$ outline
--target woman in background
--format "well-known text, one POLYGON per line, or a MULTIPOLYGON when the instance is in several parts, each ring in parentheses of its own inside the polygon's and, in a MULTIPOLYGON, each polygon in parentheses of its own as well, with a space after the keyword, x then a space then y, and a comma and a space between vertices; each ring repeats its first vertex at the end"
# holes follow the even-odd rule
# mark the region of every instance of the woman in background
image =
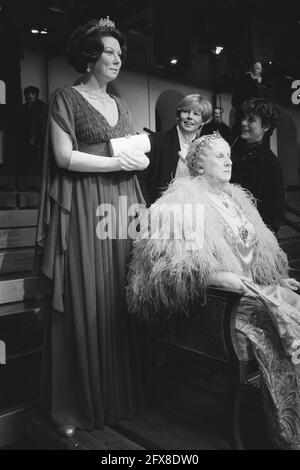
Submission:
POLYGON ((279 121, 281 112, 279 107, 268 100, 255 98, 244 102, 241 108, 241 132, 240 137, 233 142, 231 147, 232 163, 233 161, 231 182, 239 184, 250 192, 257 201, 257 207, 260 214, 266 225, 275 233, 279 232, 280 226, 284 224, 284 184, 281 166, 279 159, 270 148, 269 143, 270 138, 279 121))
POLYGON ((191 94, 186 96, 178 103, 176 112, 177 116, 177 124, 165 131, 153 133, 149 136, 151 147, 150 152, 147 154, 150 160, 150 164, 145 171, 139 173, 139 179, 144 198, 148 206, 155 202, 166 188, 173 178, 184 176, 190 174, 186 165, 186 158, 190 145, 197 136, 203 124, 209 120, 212 115, 212 107, 211 103, 199 94, 191 94))

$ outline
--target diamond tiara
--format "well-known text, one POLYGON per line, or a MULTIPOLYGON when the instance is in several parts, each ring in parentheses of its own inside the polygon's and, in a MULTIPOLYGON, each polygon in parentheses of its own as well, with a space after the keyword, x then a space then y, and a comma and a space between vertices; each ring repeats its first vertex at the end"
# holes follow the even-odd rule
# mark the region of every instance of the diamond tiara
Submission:
POLYGON ((106 18, 100 18, 100 19, 97 25, 99 28, 102 27, 113 27, 113 28, 115 27, 115 23, 114 22, 110 20, 109 16, 106 16, 106 18))
POLYGON ((110 20, 109 16, 106 16, 106 18, 100 18, 98 22, 92 27, 88 30, 86 34, 90 34, 93 31, 100 28, 106 27, 111 28, 115 28, 115 24, 114 22, 110 20))
POLYGON ((195 160, 196 158, 203 149, 204 148, 210 144, 212 140, 218 139, 222 139, 222 138, 221 134, 217 131, 215 131, 211 134, 206 135, 204 139, 198 144, 193 153, 192 159, 191 162, 191 168, 194 169, 195 160))

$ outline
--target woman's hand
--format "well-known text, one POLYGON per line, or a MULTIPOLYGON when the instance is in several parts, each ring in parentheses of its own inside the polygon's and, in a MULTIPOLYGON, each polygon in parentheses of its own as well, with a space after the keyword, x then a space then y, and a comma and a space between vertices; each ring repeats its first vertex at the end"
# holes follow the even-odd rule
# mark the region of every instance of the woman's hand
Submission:
POLYGON ((300 287, 300 283, 296 280, 293 278, 284 278, 286 279, 281 279, 280 284, 282 287, 286 287, 294 291, 298 290, 300 287))
POLYGON ((140 171, 146 169, 149 164, 149 160, 147 156, 142 152, 138 151, 132 151, 128 152, 122 151, 117 158, 118 158, 119 164, 122 170, 127 171, 140 171))
POLYGON ((251 283, 251 279, 235 274, 236 273, 221 271, 223 272, 216 273, 210 277, 209 284, 212 286, 220 287, 226 290, 238 292, 243 294, 247 292, 247 288, 243 282, 244 280, 251 283))

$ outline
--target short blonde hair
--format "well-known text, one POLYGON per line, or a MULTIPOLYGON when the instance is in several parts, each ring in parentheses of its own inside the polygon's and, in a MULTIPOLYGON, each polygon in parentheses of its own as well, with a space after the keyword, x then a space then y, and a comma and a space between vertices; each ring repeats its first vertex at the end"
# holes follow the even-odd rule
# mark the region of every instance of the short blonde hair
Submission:
POLYGON ((204 123, 208 121, 212 116, 213 108, 211 103, 200 95, 201 94, 190 94, 183 98, 179 103, 177 107, 177 111, 176 112, 178 118, 182 111, 188 110, 196 106, 198 107, 200 112, 201 112, 202 118, 204 123))

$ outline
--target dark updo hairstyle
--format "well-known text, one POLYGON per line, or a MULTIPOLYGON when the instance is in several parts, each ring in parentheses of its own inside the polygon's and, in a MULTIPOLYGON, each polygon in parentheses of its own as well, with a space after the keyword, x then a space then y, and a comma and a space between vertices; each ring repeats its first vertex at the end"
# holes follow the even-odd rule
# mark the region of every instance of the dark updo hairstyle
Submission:
POLYGON ((70 65, 72 65, 77 72, 82 73, 86 72, 88 65, 97 62, 103 51, 104 47, 101 38, 107 36, 113 37, 119 41, 122 53, 122 64, 124 61, 127 53, 126 38, 124 34, 114 27, 110 26, 98 26, 99 20, 91 20, 86 23, 75 30, 70 37, 68 42, 66 54, 70 65))
POLYGON ((252 117, 257 116, 261 118, 262 126, 269 128, 266 134, 271 135, 276 127, 280 119, 281 114, 281 110, 278 106, 267 100, 262 98, 253 98, 244 102, 241 108, 241 113, 242 119, 247 116, 248 117, 252 117))

